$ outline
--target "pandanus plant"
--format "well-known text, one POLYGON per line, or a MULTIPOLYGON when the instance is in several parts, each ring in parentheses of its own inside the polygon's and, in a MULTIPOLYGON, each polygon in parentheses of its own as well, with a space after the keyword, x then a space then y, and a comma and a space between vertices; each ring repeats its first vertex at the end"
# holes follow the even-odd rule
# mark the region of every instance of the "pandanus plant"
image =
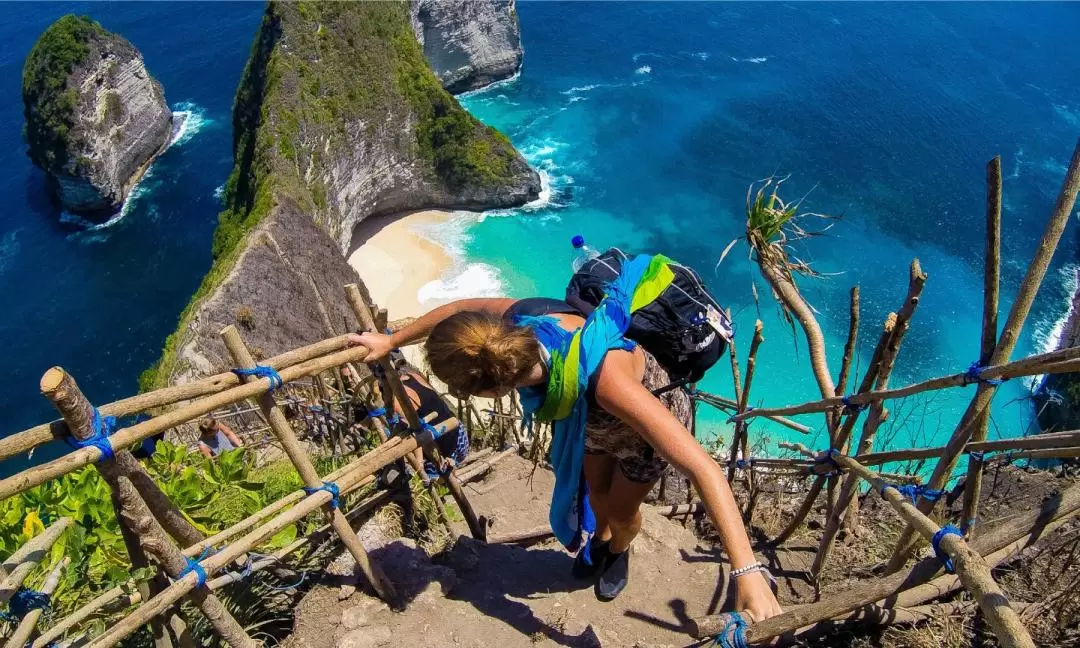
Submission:
MULTIPOLYGON (((800 211, 801 200, 786 203, 778 194, 781 186, 790 176, 779 178, 773 176, 751 184, 748 188, 746 202, 746 240, 749 245, 751 258, 757 265, 762 275, 769 284, 786 320, 793 330, 797 320, 806 337, 812 369, 823 397, 835 397, 835 386, 828 368, 823 335, 812 307, 802 296, 795 282, 795 275, 814 277, 821 275, 806 262, 795 256, 791 242, 821 235, 830 228, 830 223, 820 230, 809 231, 800 224, 808 218, 827 220, 833 219, 822 214, 800 211)), ((730 251, 737 240, 729 245, 721 259, 730 251)), ((756 288, 753 293, 757 301, 756 288)))

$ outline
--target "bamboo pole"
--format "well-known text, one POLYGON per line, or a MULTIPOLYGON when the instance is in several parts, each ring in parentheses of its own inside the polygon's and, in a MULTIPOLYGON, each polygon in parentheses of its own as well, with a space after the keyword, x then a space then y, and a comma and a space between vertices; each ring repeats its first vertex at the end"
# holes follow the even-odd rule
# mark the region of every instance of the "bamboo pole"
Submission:
MULTIPOLYGON (((1080 430, 1072 430, 1048 434, 1042 434, 1019 438, 969 443, 963 447, 962 453, 981 452, 985 453, 1007 451, 1056 448, 1080 445, 1080 430)), ((864 465, 877 465, 897 461, 936 458, 942 456, 947 450, 947 446, 940 447, 894 450, 855 456, 857 460, 864 465)))
MULTIPOLYGON (((474 538, 483 541, 486 536, 486 528, 480 521, 452 470, 441 475, 440 479, 449 490, 467 523, 474 538)), ((407 394, 398 374, 392 369, 388 358, 382 358, 377 362, 383 370, 395 401, 399 403, 412 430, 421 430, 421 420, 407 394)), ((370 331, 377 330, 370 310, 365 302, 357 284, 350 284, 345 287, 347 299, 354 313, 365 328, 370 331)), ((433 443, 424 449, 436 458, 442 457, 433 443)))
MULTIPOLYGON (((122 505, 121 514, 125 520, 138 534, 139 542, 147 554, 152 555, 168 574, 175 580, 187 571, 187 560, 169 538, 133 485, 126 477, 120 476, 117 485, 118 495, 122 505)), ((254 648, 260 645, 249 636, 216 596, 210 593, 204 584, 190 591, 188 596, 191 602, 200 609, 217 633, 233 648, 254 648)))
MULTIPOLYGON (((44 611, 43 609, 31 609, 20 621, 5 645, 5 648, 22 648, 36 628, 38 622, 44 611)), ((70 562, 70 558, 65 556, 53 568, 47 577, 40 591, 47 596, 51 596, 57 588, 63 571, 70 562)))
MULTIPOLYGON (((262 394, 258 401, 263 414, 290 460, 308 488, 320 488, 323 484, 310 458, 303 448, 281 410, 268 390, 262 394)), ((378 565, 371 560, 356 534, 340 510, 331 504, 323 512, 330 519, 336 532, 357 563, 369 583, 384 601, 393 602, 396 597, 395 590, 378 565)), ((254 368, 257 364, 236 329, 230 325, 221 330, 221 336, 224 343, 237 366, 246 369, 254 368)), ((245 378, 249 383, 258 380, 253 375, 245 378)))
MULTIPOLYGON (((756 366, 756 356, 760 345, 764 340, 762 333, 763 327, 761 320, 757 320, 747 360, 746 381, 740 390, 737 362, 734 343, 730 343, 731 358, 735 383, 735 392, 739 403, 738 412, 746 411, 749 399, 749 394, 756 366)), ((733 482, 736 468, 736 460, 748 433, 747 426, 744 422, 740 421, 735 424, 728 468, 728 481, 733 482)), ((752 480, 748 479, 748 483, 752 490, 752 480)), ((748 471, 748 475, 753 473, 748 471)))
POLYGON ((517 454, 517 446, 511 446, 510 448, 476 463, 470 465, 467 469, 457 472, 458 479, 463 483, 471 481, 488 472, 498 463, 506 458, 517 454))
MULTIPOLYGON (((883 601, 882 606, 893 607, 899 593, 930 581, 941 569, 941 562, 934 556, 918 562, 908 573, 897 573, 879 578, 825 598, 818 602, 789 609, 782 614, 752 625, 746 632, 747 643, 759 643, 848 612, 866 604, 883 601)), ((1053 529, 1056 522, 1066 520, 1080 512, 1080 485, 1074 484, 1042 504, 1039 509, 1019 513, 999 523, 972 540, 971 547, 982 555, 989 555, 1021 539, 1030 545, 1053 529)), ((694 637, 702 639, 714 636, 722 629, 726 615, 703 617, 693 622, 692 633, 694 637)))
MULTIPOLYGON (((999 641, 1006 648, 1034 648, 1035 645, 1016 612, 1011 607, 1006 597, 991 575, 990 568, 980 554, 972 549, 959 534, 945 534, 936 544, 954 563, 957 576, 975 599, 999 641)), ((838 463, 872 484, 903 518, 929 542, 942 528, 922 513, 903 495, 894 487, 888 484, 877 474, 845 455, 835 455, 838 463)))
MULTIPOLYGON (((987 366, 980 371, 982 380, 1007 379, 1037 375, 1075 372, 1080 371, 1080 347, 1075 347, 1031 356, 1020 360, 987 366)), ((849 396, 849 405, 868 405, 875 401, 896 399, 947 388, 967 386, 972 382, 965 371, 898 388, 857 394, 849 396)), ((834 397, 795 405, 772 408, 756 408, 735 417, 740 419, 816 413, 844 407, 842 397, 834 397)))
MULTIPOLYGON (((706 392, 696 390, 691 393, 692 398, 696 401, 701 401, 717 409, 734 412, 738 411, 738 404, 735 400, 728 399, 706 392)), ((775 422, 797 432, 804 434, 808 434, 812 431, 810 427, 783 417, 777 416, 763 416, 768 420, 775 422)))
MULTIPOLYGON (((266 391, 270 383, 269 379, 262 378, 200 399, 149 420, 116 431, 109 440, 113 448, 123 448, 176 426, 202 416, 231 403, 243 401, 266 391)), ((4 499, 67 473, 98 461, 102 454, 97 448, 89 447, 66 454, 55 460, 30 468, 10 477, 0 480, 0 500, 4 499)), ((353 347, 289 367, 279 372, 282 378, 286 382, 313 375, 330 367, 353 361, 360 361, 367 355, 367 349, 363 347, 353 347)))
MULTIPOLYGON (((908 290, 903 304, 897 312, 891 334, 882 354, 875 386, 879 390, 886 389, 902 343, 918 304, 927 276, 922 270, 919 262, 917 258, 910 264, 908 290)), ((849 514, 850 526, 855 527, 858 511, 858 477, 850 473, 844 480, 835 506, 831 507, 811 570, 811 575, 818 591, 818 578, 827 561, 844 518, 845 512, 849 514)), ((864 423, 856 454, 864 454, 872 449, 875 436, 879 426, 888 418, 888 411, 880 400, 871 405, 870 413, 864 423)))
MULTIPOLYGON (((103 405, 99 409, 104 416, 126 416, 157 407, 162 407, 212 394, 218 393, 240 384, 238 378, 229 371, 184 384, 165 388, 123 399, 103 405)), ((50 441, 64 439, 68 434, 62 419, 36 426, 0 439, 0 461, 22 454, 50 441)), ((347 348, 348 337, 343 335, 299 348, 268 359, 262 363, 274 368, 278 371, 347 348)))
POLYGON ((52 532, 55 528, 57 535, 72 524, 72 519, 67 517, 62 517, 51 524, 45 532, 29 540, 4 560, 0 568, 0 580, 6 579, 13 569, 26 560, 31 553, 39 550, 38 545, 34 541, 38 538, 42 538, 45 533, 52 532))
MULTIPOLYGON (((1078 141, 1053 212, 1048 222, 1042 239, 1029 266, 1013 304, 997 344, 988 362, 997 365, 1007 362, 1014 348, 1065 227, 1071 216, 1080 185, 1080 141, 1078 141)), ((957 459, 974 432, 973 424, 983 410, 987 408, 996 392, 996 385, 980 382, 969 406, 953 433, 945 453, 937 464, 929 482, 930 488, 941 488, 951 474, 957 459)), ((890 572, 901 569, 914 548, 914 531, 910 526, 902 534, 886 568, 890 572)), ((917 507, 924 513, 932 510, 934 504, 921 498, 917 507)))
POLYGON ((29 575, 46 556, 56 541, 72 522, 70 518, 65 517, 58 520, 51 525, 41 534, 31 539, 17 552, 19 559, 18 564, 11 560, 4 566, 12 565, 8 570, 8 575, 0 584, 0 605, 6 603, 29 575))
MULTIPOLYGON (((210 577, 268 538, 329 502, 332 496, 327 492, 321 490, 308 496, 292 508, 279 514, 200 563, 210 577)), ((146 602, 91 643, 92 648, 110 648, 142 625, 162 612, 193 588, 196 580, 192 573, 175 582, 154 598, 146 602)), ((366 454, 355 461, 352 469, 344 474, 338 481, 339 488, 346 491, 361 480, 419 447, 417 436, 399 437, 366 454)))
MULTIPOLYGON (((984 267, 984 298, 983 321, 980 355, 980 364, 988 363, 997 342, 997 330, 1000 264, 1000 229, 1002 194, 1001 159, 998 155, 987 164, 987 231, 984 267)), ((964 489, 961 522, 961 529, 966 535, 976 520, 982 483, 984 464, 969 455, 964 489)), ((978 415, 971 439, 977 442, 985 440, 989 430, 990 412, 988 407, 978 415)))
MULTIPOLYGON (((895 316, 891 313, 885 323, 856 395, 862 394, 870 391, 875 383, 883 357, 895 324, 895 316)), ((815 502, 827 480, 825 476, 819 475, 815 480, 797 512, 787 525, 770 543, 774 546, 780 545, 793 535, 801 526, 813 508, 815 502)), ((831 448, 845 448, 859 416, 858 409, 848 412, 836 435, 830 435, 831 448)))
MULTIPOLYGON (((125 607, 140 603, 142 599, 137 592, 125 595, 125 587, 114 587, 69 615, 35 639, 31 648, 46 648, 50 643, 81 623, 98 611, 111 604, 115 607, 125 607)), ((298 539, 289 545, 273 553, 270 557, 261 559, 251 564, 249 571, 252 573, 261 571, 275 564, 285 557, 309 544, 316 544, 333 528, 328 524, 317 529, 307 536, 298 539)), ((345 515, 351 520, 374 507, 380 505, 393 495, 392 491, 380 491, 359 503, 345 515)), ((207 581, 206 588, 213 591, 242 579, 245 575, 241 572, 231 572, 207 581)), ((374 476, 368 476, 350 488, 350 493, 374 481, 374 476)), ((183 553, 189 556, 190 548, 183 553)), ((295 491, 302 495, 297 501, 302 498, 303 491, 295 491)))
POLYGON ((856 285, 850 289, 850 311, 848 336, 845 344, 841 367, 836 389, 837 393, 844 394, 850 374, 850 370, 857 342, 857 338, 860 320, 860 287, 856 285))

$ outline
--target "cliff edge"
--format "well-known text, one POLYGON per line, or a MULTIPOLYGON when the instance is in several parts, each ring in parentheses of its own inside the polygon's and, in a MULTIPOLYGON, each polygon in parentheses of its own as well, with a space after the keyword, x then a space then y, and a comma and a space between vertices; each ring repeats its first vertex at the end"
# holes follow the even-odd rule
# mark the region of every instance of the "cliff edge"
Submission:
POLYGON ((458 105, 428 66, 410 25, 410 7, 405 2, 269 3, 239 88, 234 108, 234 169, 228 181, 213 245, 214 264, 183 314, 177 331, 169 337, 161 360, 139 380, 142 387, 178 382, 232 365, 218 333, 227 324, 238 324, 256 356, 267 356, 356 327, 342 297, 342 286, 358 279, 344 259, 355 225, 371 215, 427 208, 489 209, 521 205, 539 196, 540 179, 502 134, 481 124, 458 105), (322 318, 318 302, 322 301, 329 317, 322 318))
POLYGON ((25 62, 22 86, 28 153, 33 163, 48 173, 50 186, 65 210, 97 217, 117 211, 149 163, 167 147, 172 131, 172 116, 159 83, 148 74, 141 55, 131 43, 86 17, 67 15, 52 23, 35 44, 25 62))
MULTIPOLYGON (((1056 432, 1080 428, 1080 372, 1047 375, 1032 395, 1039 426, 1043 432, 1056 432)), ((1080 346, 1080 288, 1073 295, 1071 306, 1055 351, 1080 346)))
POLYGON ((425 56, 445 88, 455 94, 480 88, 495 82, 511 78, 520 71, 523 57, 519 24, 514 0, 492 0, 484 2, 473 0, 413 0, 411 7, 412 26, 417 39, 423 46, 425 56))

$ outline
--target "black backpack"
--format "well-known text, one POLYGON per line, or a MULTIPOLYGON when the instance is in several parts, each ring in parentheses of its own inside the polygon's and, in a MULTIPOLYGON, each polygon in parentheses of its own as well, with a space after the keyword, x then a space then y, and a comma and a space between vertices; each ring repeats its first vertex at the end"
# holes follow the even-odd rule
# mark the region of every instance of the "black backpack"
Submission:
MULTIPOLYGON (((688 267, 673 263, 669 266, 674 274, 674 280, 660 296, 634 313, 626 337, 640 344, 668 371, 673 383, 663 390, 700 380, 722 355, 733 336, 732 322, 706 289, 697 273, 688 267)), ((608 284, 620 274, 623 263, 630 257, 616 247, 585 263, 572 277, 566 289, 566 302, 586 315, 590 314, 603 298, 608 284)))

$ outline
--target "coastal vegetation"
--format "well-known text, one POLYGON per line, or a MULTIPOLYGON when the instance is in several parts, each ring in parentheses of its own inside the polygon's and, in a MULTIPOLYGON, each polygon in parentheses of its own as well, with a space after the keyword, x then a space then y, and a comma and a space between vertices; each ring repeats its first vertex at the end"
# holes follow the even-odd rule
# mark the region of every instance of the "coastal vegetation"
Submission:
POLYGON ((406 2, 350 3, 271 3, 267 8, 238 90, 233 113, 235 166, 223 190, 224 209, 220 214, 212 245, 213 265, 182 313, 177 330, 167 338, 159 361, 139 377, 141 390, 166 384, 178 367, 176 351, 198 305, 218 287, 234 267, 248 235, 283 199, 295 203, 335 238, 341 223, 336 196, 328 185, 331 168, 358 139, 380 138, 372 146, 394 148, 433 184, 455 194, 494 190, 513 178, 516 153, 507 138, 471 117, 442 87, 427 63, 412 31, 406 2), (378 131, 386 123, 399 124, 401 132, 378 131))
POLYGON ((107 34, 101 25, 87 17, 68 14, 53 23, 36 42, 24 64, 22 84, 25 99, 26 137, 29 146, 28 153, 34 163, 46 169, 59 169, 68 162, 68 144, 67 135, 72 126, 72 117, 77 97, 76 91, 66 87, 68 76, 73 68, 84 60, 90 51, 88 43, 91 39, 107 34))

